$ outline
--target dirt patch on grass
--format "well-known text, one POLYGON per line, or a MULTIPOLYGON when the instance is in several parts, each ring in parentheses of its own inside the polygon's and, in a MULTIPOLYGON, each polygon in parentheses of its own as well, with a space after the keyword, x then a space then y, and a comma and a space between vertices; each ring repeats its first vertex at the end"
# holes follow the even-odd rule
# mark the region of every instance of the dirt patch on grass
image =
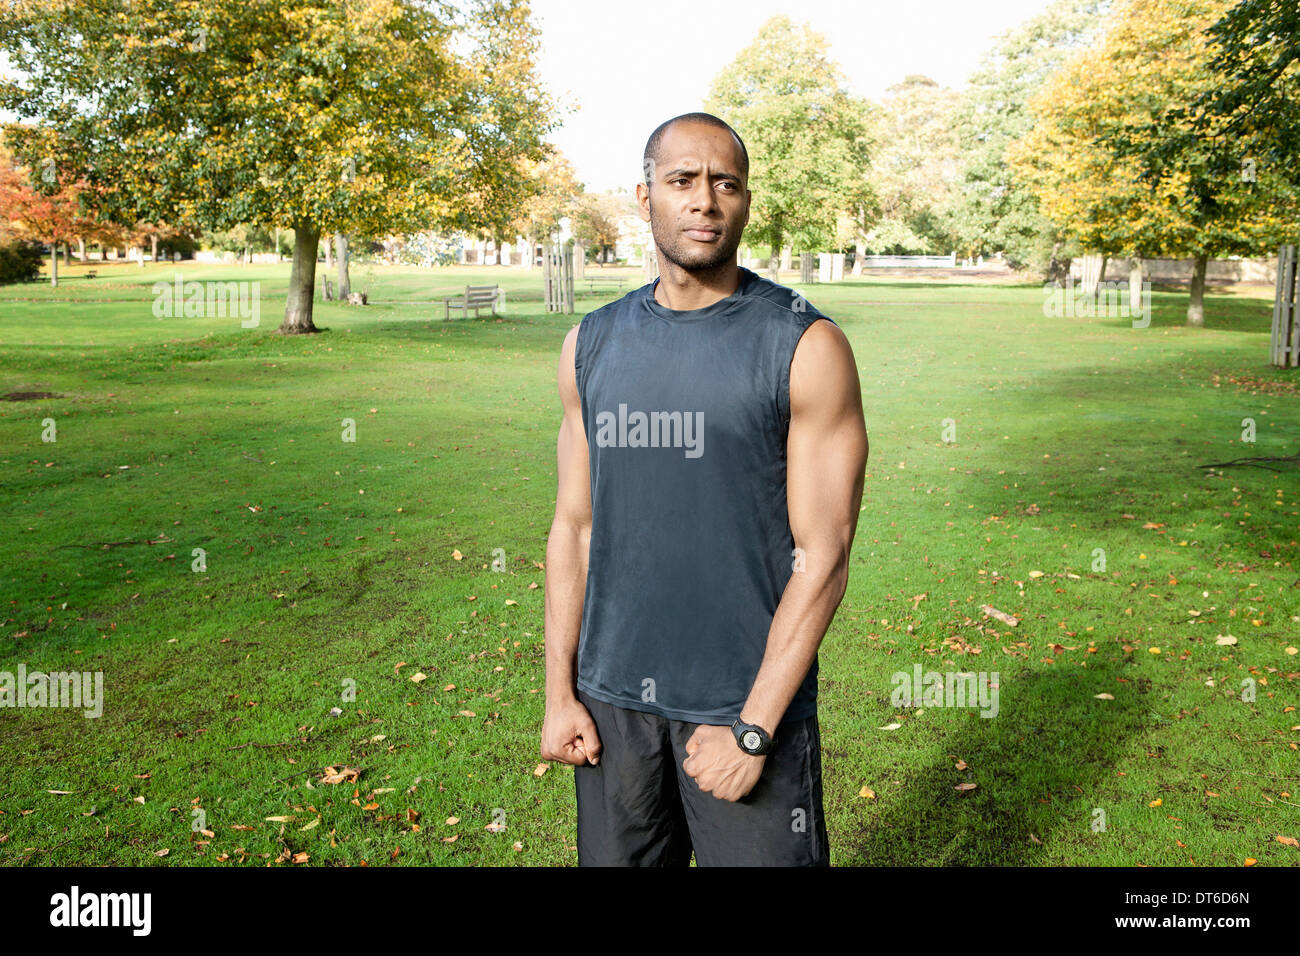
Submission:
POLYGON ((27 401, 51 398, 57 398, 62 397, 55 393, 39 391, 34 391, 30 392, 12 392, 0 396, 0 401, 27 401))

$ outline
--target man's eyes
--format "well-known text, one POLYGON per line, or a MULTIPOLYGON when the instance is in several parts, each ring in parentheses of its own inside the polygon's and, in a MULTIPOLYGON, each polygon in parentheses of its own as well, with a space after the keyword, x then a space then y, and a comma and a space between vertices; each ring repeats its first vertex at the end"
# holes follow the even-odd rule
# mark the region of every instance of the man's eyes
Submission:
MULTIPOLYGON (((728 180, 724 180, 719 183, 719 185, 726 186, 728 191, 735 191, 736 187, 735 183, 728 180)), ((689 184, 690 180, 684 177, 678 177, 669 181, 669 184, 685 183, 689 184)))

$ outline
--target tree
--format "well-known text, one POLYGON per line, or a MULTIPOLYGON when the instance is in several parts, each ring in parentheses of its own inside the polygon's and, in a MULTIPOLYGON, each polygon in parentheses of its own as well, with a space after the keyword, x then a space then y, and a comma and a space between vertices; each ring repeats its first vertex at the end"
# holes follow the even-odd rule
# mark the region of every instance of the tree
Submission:
POLYGON ((583 192, 583 185, 578 182, 570 161, 557 150, 542 163, 524 159, 524 175, 534 183, 517 216, 509 226, 505 235, 520 235, 534 244, 553 239, 561 229, 561 220, 575 215, 583 192))
POLYGON ((584 243, 593 259, 603 264, 607 258, 606 252, 616 246, 620 233, 618 217, 623 210, 618 197, 607 194, 584 194, 576 200, 572 221, 572 230, 575 238, 584 243))
POLYGON ((1186 107, 1221 81, 1211 66, 1204 30, 1226 10, 1227 0, 1122 0, 1099 48, 1079 52, 1033 101, 1039 124, 1014 148, 1016 166, 1033 182, 1045 211, 1058 225, 1099 251, 1188 256, 1194 260, 1187 324, 1203 325, 1203 294, 1208 258, 1223 254, 1255 255, 1291 232, 1297 197, 1277 175, 1262 174, 1256 182, 1216 173, 1211 155, 1222 147, 1211 140, 1189 135, 1186 107), (1145 175, 1155 151, 1163 157, 1164 167, 1154 176, 1145 175))
POLYGON ((921 252, 947 252, 954 238, 946 224, 945 208, 952 203, 959 163, 958 142, 952 123, 958 95, 925 76, 912 75, 890 88, 876 115, 875 149, 868 172, 880 220, 873 248, 881 244, 880 236, 895 236, 894 244, 915 248, 915 239, 921 238, 921 252))
POLYGON ((52 286, 58 286, 58 245, 72 241, 82 230, 80 195, 88 188, 83 181, 72 181, 68 172, 58 170, 53 164, 43 164, 35 176, 32 169, 13 165, 7 156, 0 155, 0 220, 14 237, 48 245, 50 253, 50 281, 52 286))
POLYGON ((1008 145, 1028 133, 1034 123, 1028 101, 1074 52, 1092 44, 1102 29, 1111 0, 1056 0, 1047 10, 1019 26, 1000 34, 990 51, 984 55, 964 91, 953 120, 963 162, 954 200, 946 212, 958 251, 968 256, 1001 252, 1014 269, 1033 269, 1055 276, 1068 270, 1070 249, 1067 237, 1040 211, 1035 194, 1004 160, 1008 145))
POLYGON ((0 27, 0 47, 27 79, 3 85, 0 105, 22 116, 38 117, 81 147, 75 165, 112 196, 119 221, 193 221, 214 230, 254 221, 290 224, 295 234, 292 274, 282 333, 313 332, 312 303, 317 248, 322 234, 369 236, 431 228, 463 228, 468 221, 515 214, 517 157, 544 158, 543 136, 556 124, 529 60, 536 31, 523 0, 467 0, 464 9, 438 0, 177 0, 162 6, 107 0, 92 5, 77 0, 11 1, 11 14, 0 27))
POLYGON ((870 191, 864 175, 869 158, 868 103, 847 93, 841 71, 829 57, 827 39, 804 25, 795 26, 786 16, 775 16, 763 24, 754 40, 714 80, 704 108, 729 122, 744 140, 750 159, 749 187, 753 194, 748 231, 750 241, 770 247, 771 271, 776 270, 782 246, 788 237, 801 249, 817 248, 833 240, 840 210, 858 208, 870 203, 870 191))
POLYGON ((1190 147, 1190 142, 1212 143, 1221 147, 1208 152, 1207 159, 1215 175, 1257 174, 1259 167, 1267 167, 1300 188, 1300 117, 1295 105, 1300 98, 1300 6, 1288 0, 1240 0, 1207 29, 1213 56, 1210 67, 1220 79, 1215 85, 1197 94, 1189 105, 1172 106, 1165 119, 1176 121, 1177 136, 1167 134, 1142 153, 1148 178, 1156 178, 1168 157, 1190 147))

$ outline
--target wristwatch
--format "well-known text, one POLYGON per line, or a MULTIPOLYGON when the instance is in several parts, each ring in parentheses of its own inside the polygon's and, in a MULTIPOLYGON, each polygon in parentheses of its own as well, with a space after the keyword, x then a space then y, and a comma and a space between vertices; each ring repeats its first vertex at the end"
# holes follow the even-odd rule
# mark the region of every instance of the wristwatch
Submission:
POLYGON ((757 725, 743 723, 738 717, 732 726, 732 730, 738 745, 743 751, 751 755, 762 755, 769 752, 773 744, 773 740, 763 728, 757 725))

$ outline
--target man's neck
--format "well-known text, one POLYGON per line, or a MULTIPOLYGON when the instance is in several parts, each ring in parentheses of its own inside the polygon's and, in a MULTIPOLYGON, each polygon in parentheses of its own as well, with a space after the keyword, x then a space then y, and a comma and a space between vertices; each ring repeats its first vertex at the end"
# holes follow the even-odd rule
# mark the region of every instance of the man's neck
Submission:
POLYGON ((735 260, 730 260, 713 269, 705 271, 691 271, 682 268, 660 256, 662 270, 654 290, 654 299, 667 308, 679 311, 702 309, 734 294, 740 285, 740 270, 735 260))

